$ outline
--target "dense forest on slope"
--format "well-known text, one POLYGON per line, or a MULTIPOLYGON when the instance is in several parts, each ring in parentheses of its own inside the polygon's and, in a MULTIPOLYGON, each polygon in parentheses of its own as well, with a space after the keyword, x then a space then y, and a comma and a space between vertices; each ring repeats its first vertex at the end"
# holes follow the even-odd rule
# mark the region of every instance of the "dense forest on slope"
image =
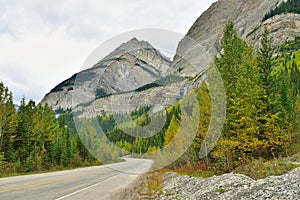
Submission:
MULTIPOLYGON (((237 35, 232 23, 229 23, 224 31, 222 46, 223 50, 220 57, 216 57, 213 64, 217 67, 221 74, 225 85, 227 97, 227 119, 220 139, 211 153, 203 160, 199 159, 199 152, 209 126, 211 114, 210 95, 205 82, 198 89, 193 91, 197 96, 200 109, 200 120, 196 137, 192 145, 182 157, 169 167, 176 169, 194 166, 214 167, 219 171, 226 172, 231 171, 240 166, 261 158, 268 160, 285 155, 288 148, 293 144, 296 125, 296 107, 299 94, 300 79, 299 62, 298 39, 281 45, 279 52, 274 52, 276 48, 271 46, 271 40, 266 29, 262 41, 262 48, 257 52, 237 35)), ((137 128, 128 124, 117 124, 112 116, 98 117, 98 122, 111 141, 126 152, 141 154, 163 150, 166 145, 170 143, 177 133, 182 121, 182 112, 193 113, 195 108, 193 104, 183 107, 179 101, 178 103, 156 114, 155 120, 167 119, 163 128, 152 137, 146 138, 130 136, 124 131, 124 127, 132 133, 138 132, 137 128)), ((150 123, 148 113, 150 107, 146 107, 133 112, 129 116, 136 125, 144 126, 150 123)), ((91 129, 85 133, 91 133, 91 129)), ((147 135, 153 133, 141 133, 147 135)))
POLYGON ((273 16, 282 14, 291 13, 300 14, 300 0, 289 0, 287 1, 282 3, 277 7, 273 10, 268 13, 264 18, 264 20, 266 20, 273 17, 273 16))
POLYGON ((88 152, 83 145, 74 128, 66 125, 66 120, 63 114, 57 119, 54 112, 48 106, 36 105, 34 101, 29 101, 28 103, 23 99, 18 110, 15 109, 12 98, 12 94, 7 87, 5 87, 3 83, 0 83, 0 176, 18 173, 26 173, 74 167, 85 166, 98 163, 88 152))

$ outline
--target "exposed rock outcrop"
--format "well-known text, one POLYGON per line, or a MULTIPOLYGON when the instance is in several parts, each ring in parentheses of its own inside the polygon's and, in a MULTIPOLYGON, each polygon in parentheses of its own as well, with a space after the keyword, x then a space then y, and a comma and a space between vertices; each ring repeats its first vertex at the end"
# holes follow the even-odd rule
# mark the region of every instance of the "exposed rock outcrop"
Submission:
POLYGON ((74 75, 69 79, 63 82, 57 86, 49 93, 45 97, 42 101, 42 103, 47 103, 55 110, 60 108, 62 109, 73 108, 78 104, 89 102, 94 100, 99 97, 103 97, 116 94, 132 91, 140 87, 153 82, 158 79, 165 76, 171 61, 162 55, 147 42, 143 41, 138 41, 135 37, 133 39, 123 44, 91 68, 74 75), (76 99, 74 98, 74 94, 77 94, 76 99))
POLYGON ((263 22, 260 26, 256 27, 254 32, 249 34, 247 38, 251 43, 253 43, 257 49, 260 45, 259 41, 261 37, 265 27, 267 28, 270 34, 273 39, 273 45, 277 45, 282 43, 285 41, 289 41, 294 40, 296 36, 300 36, 300 15, 298 14, 289 13, 285 14, 277 15, 263 22))
MULTIPOLYGON (((232 20, 240 36, 257 46, 260 41, 261 32, 264 28, 263 25, 272 24, 279 18, 275 17, 263 23, 264 16, 285 0, 243 0, 239 1, 233 0, 220 0, 216 2, 206 11, 199 17, 188 32, 185 38, 182 39, 179 44, 177 50, 177 54, 172 62, 172 66, 175 70, 187 65, 185 60, 181 57, 188 56, 191 42, 191 40, 201 45, 212 57, 220 52, 220 43, 224 27, 228 20, 232 20)), ((274 29, 272 33, 279 42, 284 42, 282 34, 289 33, 289 37, 293 39, 297 35, 297 31, 292 30, 292 27, 288 28, 285 24, 276 30, 274 29)), ((299 23, 294 21, 296 16, 290 15, 286 15, 285 19, 286 23, 299 23)))

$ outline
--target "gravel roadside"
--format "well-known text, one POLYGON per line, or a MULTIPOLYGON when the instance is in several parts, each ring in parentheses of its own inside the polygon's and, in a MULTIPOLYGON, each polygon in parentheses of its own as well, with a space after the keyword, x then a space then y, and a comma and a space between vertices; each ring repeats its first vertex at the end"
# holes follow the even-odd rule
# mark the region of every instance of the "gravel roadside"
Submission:
POLYGON ((226 174, 219 176, 215 176, 208 178, 198 178, 187 176, 181 176, 174 173, 167 173, 163 175, 164 182, 162 186, 162 194, 155 199, 167 200, 180 199, 189 199, 193 200, 195 199, 208 200, 216 199, 221 200, 243 199, 247 200, 252 199, 300 199, 300 167, 282 176, 272 176, 256 181, 244 175, 236 174, 226 174))

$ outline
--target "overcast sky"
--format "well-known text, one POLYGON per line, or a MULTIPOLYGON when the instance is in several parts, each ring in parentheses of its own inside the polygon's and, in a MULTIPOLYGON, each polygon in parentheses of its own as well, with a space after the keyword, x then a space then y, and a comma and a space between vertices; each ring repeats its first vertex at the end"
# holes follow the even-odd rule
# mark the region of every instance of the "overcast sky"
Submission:
POLYGON ((89 55, 94 49, 105 41, 118 34, 136 29, 147 28, 158 28, 171 30, 183 34, 185 34, 198 17, 216 0, 179 0, 181 1, 167 0, 154 1, 146 0, 25 0, 0 0, 0 81, 2 81, 14 92, 14 99, 17 104, 24 95, 28 99, 32 99, 39 102, 43 97, 47 93, 58 84, 80 70, 81 66, 89 55))

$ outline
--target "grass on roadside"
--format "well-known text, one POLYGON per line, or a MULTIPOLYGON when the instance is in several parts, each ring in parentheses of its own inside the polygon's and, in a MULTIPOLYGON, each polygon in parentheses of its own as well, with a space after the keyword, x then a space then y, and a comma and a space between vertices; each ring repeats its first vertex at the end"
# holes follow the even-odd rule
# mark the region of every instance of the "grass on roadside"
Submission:
POLYGON ((180 175, 186 175, 195 177, 199 177, 206 178, 211 177, 218 174, 214 168, 212 167, 207 167, 205 164, 201 163, 195 163, 193 164, 188 164, 182 167, 181 167, 174 169, 165 168, 164 171, 167 172, 174 172, 180 175))
POLYGON ((162 190, 162 186, 161 186, 163 181, 162 179, 162 175, 163 175, 161 171, 159 171, 157 172, 151 173, 147 178, 147 191, 148 195, 159 194, 161 194, 162 190))

